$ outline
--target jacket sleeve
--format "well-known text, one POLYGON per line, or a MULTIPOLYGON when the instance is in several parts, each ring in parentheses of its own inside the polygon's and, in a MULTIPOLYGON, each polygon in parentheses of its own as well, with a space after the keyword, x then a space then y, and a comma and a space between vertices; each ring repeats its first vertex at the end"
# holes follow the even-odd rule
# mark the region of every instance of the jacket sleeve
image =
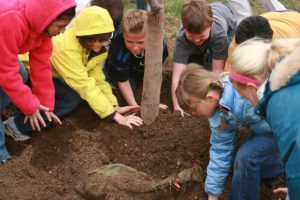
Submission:
POLYGON ((78 93, 83 99, 87 101, 91 108, 102 118, 104 118, 112 114, 115 110, 112 103, 109 100, 96 84, 96 78, 89 76, 88 72, 85 67, 82 63, 82 56, 78 52, 70 50, 65 50, 59 52, 52 56, 51 60, 54 68, 70 87, 78 93))
POLYGON ((17 61, 17 56, 19 52, 19 48, 23 43, 25 39, 24 37, 27 33, 21 31, 25 29, 21 20, 16 15, 11 12, 12 14, 5 16, 4 15, 5 19, 1 19, 2 21, 0 24, 0 41, 1 45, 0 54, 0 85, 4 92, 9 96, 12 101, 25 115, 29 115, 35 112, 38 108, 40 104, 38 97, 34 95, 29 87, 23 83, 22 78, 18 72, 20 67, 17 61))
POLYGON ((40 103, 44 106, 48 107, 51 111, 53 111, 55 102, 55 93, 54 86, 52 78, 52 68, 51 64, 50 59, 52 52, 52 42, 50 38, 46 38, 44 39, 43 39, 40 46, 31 51, 30 52, 29 56, 30 74, 30 79, 32 87, 32 92, 37 96, 40 101, 40 103))
POLYGON ((210 152, 210 160, 207 169, 207 175, 205 183, 205 189, 206 193, 214 196, 218 196, 222 194, 227 177, 232 164, 233 158, 233 152, 236 140, 238 127, 235 123, 231 123, 232 119, 227 119, 225 124, 227 124, 225 128, 221 128, 222 118, 219 111, 217 111, 212 118, 209 118, 210 127, 212 131, 210 141, 211 145, 210 152))
MULTIPOLYGON (((112 105, 116 106, 118 103, 116 98, 112 91, 112 89, 109 83, 105 81, 105 76, 102 70, 102 63, 98 62, 97 66, 92 69, 88 72, 90 77, 94 77, 96 81, 96 85, 106 97, 112 105)), ((103 61, 105 60, 104 58, 103 61)))

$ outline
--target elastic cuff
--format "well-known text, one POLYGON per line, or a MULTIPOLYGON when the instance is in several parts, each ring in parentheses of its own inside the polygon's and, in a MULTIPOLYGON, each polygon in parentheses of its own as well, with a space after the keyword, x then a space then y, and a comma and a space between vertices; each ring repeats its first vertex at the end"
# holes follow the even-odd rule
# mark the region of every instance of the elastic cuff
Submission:
POLYGON ((104 120, 109 122, 114 121, 114 118, 116 114, 116 111, 113 112, 113 113, 104 118, 104 120))

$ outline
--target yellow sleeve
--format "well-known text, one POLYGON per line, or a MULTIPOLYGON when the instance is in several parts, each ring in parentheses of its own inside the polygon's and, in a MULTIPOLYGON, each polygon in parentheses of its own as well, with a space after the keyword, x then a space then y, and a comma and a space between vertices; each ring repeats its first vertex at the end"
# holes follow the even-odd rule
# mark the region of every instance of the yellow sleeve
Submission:
POLYGON ((65 51, 55 52, 51 58, 53 66, 58 73, 72 89, 76 91, 80 95, 82 99, 86 100, 92 109, 102 118, 104 118, 112 114, 115 110, 110 100, 106 95, 97 85, 98 80, 94 77, 90 76, 88 72, 86 67, 82 64, 82 57, 80 53, 75 51, 63 49, 65 51))
POLYGON ((88 72, 90 76, 95 78, 97 87, 98 87, 110 102, 111 104, 115 106, 118 105, 117 99, 116 98, 112 91, 112 89, 109 83, 105 81, 105 76, 102 70, 102 64, 106 58, 106 56, 107 52, 104 56, 104 54, 100 55, 100 62, 97 58, 97 63, 96 67, 94 67, 88 72))

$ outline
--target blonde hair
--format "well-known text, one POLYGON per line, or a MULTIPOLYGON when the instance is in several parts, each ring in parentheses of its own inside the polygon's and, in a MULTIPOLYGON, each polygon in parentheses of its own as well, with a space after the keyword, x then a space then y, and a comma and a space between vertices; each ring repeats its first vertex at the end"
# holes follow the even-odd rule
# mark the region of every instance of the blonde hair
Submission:
POLYGON ((192 100, 200 101, 205 99, 209 91, 213 90, 218 92, 221 94, 223 91, 223 86, 221 80, 215 75, 213 73, 206 70, 203 67, 196 64, 188 64, 187 68, 185 69, 181 75, 178 86, 176 90, 176 96, 180 107, 186 110, 190 110, 190 104, 192 100))
POLYGON ((145 10, 135 9, 128 9, 126 13, 124 14, 122 23, 123 33, 128 33, 128 32, 132 33, 136 33, 145 32, 147 29, 147 13, 145 10))
POLYGON ((254 38, 255 39, 248 40, 239 45, 234 51, 231 59, 232 63, 232 67, 237 73, 248 76, 260 81, 260 82, 264 82, 270 74, 272 69, 274 68, 277 62, 278 62, 295 49, 300 43, 300 39, 290 38, 292 39, 283 39, 275 40, 271 43, 260 39, 254 38))

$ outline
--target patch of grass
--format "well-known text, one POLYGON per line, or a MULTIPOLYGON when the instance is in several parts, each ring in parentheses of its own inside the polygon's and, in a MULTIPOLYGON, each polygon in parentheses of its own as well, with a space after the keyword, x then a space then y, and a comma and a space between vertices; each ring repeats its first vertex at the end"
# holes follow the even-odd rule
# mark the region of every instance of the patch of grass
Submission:
POLYGON ((126 10, 130 8, 135 8, 136 7, 134 1, 128 0, 123 0, 124 6, 124 10, 126 10))
POLYGON ((181 11, 183 4, 184 4, 190 1, 188 0, 166 0, 164 1, 165 17, 166 21, 168 22, 176 20, 180 20, 181 11))

